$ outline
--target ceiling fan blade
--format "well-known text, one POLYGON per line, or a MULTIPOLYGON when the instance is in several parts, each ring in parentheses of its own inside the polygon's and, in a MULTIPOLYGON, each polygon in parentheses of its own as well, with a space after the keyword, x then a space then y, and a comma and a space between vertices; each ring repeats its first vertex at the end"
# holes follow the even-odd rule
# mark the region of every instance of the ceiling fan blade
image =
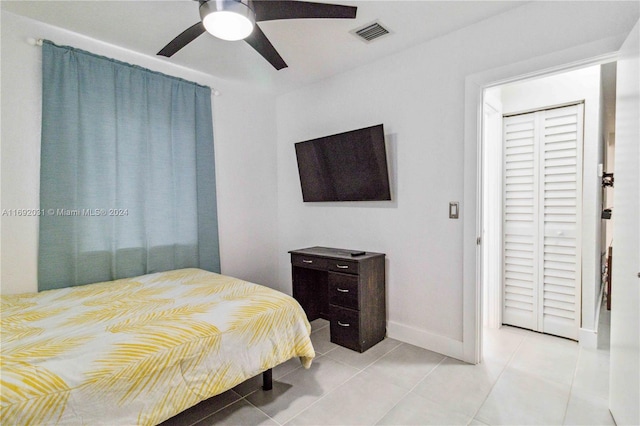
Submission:
POLYGON ((292 19, 315 18, 332 18, 355 19, 358 7, 322 3, 318 3, 302 1, 282 0, 253 0, 250 4, 254 11, 256 16, 256 21, 263 21, 292 19))
POLYGON ((277 70, 288 67, 287 65, 263 32, 258 25, 255 25, 252 34, 244 40, 270 63, 277 70))
POLYGON ((204 26, 202 22, 198 22, 184 31, 170 42, 160 51, 156 54, 164 56, 170 57, 195 39, 206 31, 204 26))

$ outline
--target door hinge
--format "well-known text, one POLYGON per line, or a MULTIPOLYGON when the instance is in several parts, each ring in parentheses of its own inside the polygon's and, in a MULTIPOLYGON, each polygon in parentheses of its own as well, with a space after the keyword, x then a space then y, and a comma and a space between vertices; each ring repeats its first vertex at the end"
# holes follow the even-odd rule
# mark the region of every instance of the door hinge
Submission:
POLYGON ((477 237, 476 243, 477 245, 481 245, 481 237, 477 237))

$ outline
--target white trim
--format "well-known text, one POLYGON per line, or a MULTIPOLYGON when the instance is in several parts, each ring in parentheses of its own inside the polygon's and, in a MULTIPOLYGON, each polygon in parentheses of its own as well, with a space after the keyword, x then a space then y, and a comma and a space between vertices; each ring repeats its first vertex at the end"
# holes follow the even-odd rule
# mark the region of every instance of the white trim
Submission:
POLYGON ((599 319, 603 302, 604 301, 605 283, 601 281, 601 286, 599 295, 596 308, 595 319, 595 326, 596 332, 599 331, 599 319))
MULTIPOLYGON (((522 82, 543 77, 547 77, 595 65, 600 65, 616 61, 618 57, 617 51, 612 51, 594 57, 572 61, 568 63, 555 66, 551 64, 549 67, 525 73, 521 75, 515 75, 491 82, 484 86, 484 88, 494 87, 517 82, 522 82)), ((513 68, 518 65, 533 62, 537 59, 543 60, 557 55, 557 53, 541 57, 503 67, 504 69, 513 68)), ((501 68, 488 71, 486 73, 497 73, 501 68)), ((573 49, 569 49, 561 52, 571 52, 573 49)), ((600 42, 590 43, 596 45, 602 43, 600 42)), ((484 73, 479 73, 474 76, 479 76, 484 73)))
POLYGON ((496 164, 502 164, 502 134, 503 122, 502 105, 500 100, 491 95, 485 89, 484 96, 484 105, 486 109, 483 113, 483 122, 488 128, 483 128, 483 137, 488 143, 483 144, 483 176, 487 177, 486 181, 482 181, 483 189, 487 191, 483 199, 489 205, 483 205, 484 212, 481 247, 483 254, 483 278, 483 327, 497 329, 502 326, 502 255, 502 187, 496 187, 496 183, 501 183, 503 178, 502 168, 496 167, 496 164), (489 135, 489 127, 495 127, 493 130, 499 133, 489 135))
POLYGON ((585 100, 583 98, 582 100, 578 100, 561 103, 552 105, 533 108, 532 109, 508 113, 503 115, 504 118, 533 113, 536 112, 557 109, 569 106, 576 106, 580 104, 585 104, 585 100))
POLYGON ((616 61, 619 36, 611 37, 524 61, 470 75, 465 78, 465 118, 464 161, 463 234, 463 360, 474 364, 481 361, 482 335, 481 272, 481 249, 475 244, 481 230, 482 218, 482 206, 481 181, 482 177, 481 160, 482 126, 482 99, 484 89, 512 82, 525 80, 559 73, 573 69, 616 61))
POLYGON ((598 346, 599 318, 604 295, 604 285, 601 285, 600 291, 597 304, 595 318, 595 330, 582 328, 579 329, 579 338, 578 336, 580 346, 589 349, 597 349, 598 346))
POLYGON ((426 330, 416 328, 408 325, 393 321, 388 321, 387 326, 387 336, 391 338, 433 351, 459 360, 463 360, 463 342, 447 337, 432 333, 426 330))
POLYGON ((483 263, 477 259, 482 255, 476 240, 480 236, 482 220, 482 203, 481 183, 482 169, 478 162, 482 160, 481 155, 477 155, 479 146, 478 139, 482 134, 482 101, 483 87, 476 82, 475 76, 466 77, 465 86, 465 136, 464 159, 464 176, 463 180, 464 188, 462 216, 463 226, 463 361, 475 364, 481 362, 482 342, 482 310, 481 297, 482 291, 480 278, 482 274, 481 267, 483 263))
POLYGON ((578 333, 579 345, 584 348, 589 349, 597 349, 598 343, 597 331, 588 329, 580 328, 578 333))

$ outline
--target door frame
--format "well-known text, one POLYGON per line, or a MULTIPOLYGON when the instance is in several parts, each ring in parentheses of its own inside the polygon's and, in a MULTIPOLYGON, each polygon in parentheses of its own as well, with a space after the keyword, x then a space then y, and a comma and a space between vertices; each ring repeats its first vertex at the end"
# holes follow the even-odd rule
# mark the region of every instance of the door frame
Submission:
POLYGON ((502 323, 502 303, 503 299, 502 290, 503 286, 502 263, 502 256, 493 256, 493 254, 502 252, 503 217, 502 204, 502 184, 504 177, 502 167, 497 167, 502 164, 503 149, 502 145, 503 135, 503 114, 501 101, 494 97, 488 91, 483 98, 483 129, 483 140, 500 141, 500 144, 483 144, 482 148, 483 164, 489 164, 493 165, 492 171, 483 175, 482 188, 487 191, 483 199, 486 203, 482 203, 483 215, 482 243, 480 247, 482 254, 482 270, 483 288, 483 312, 482 325, 487 328, 498 329, 502 323), (485 213, 493 210, 493 216, 485 213), (499 187, 494 187, 499 182, 499 187))
POLYGON ((496 86, 543 77, 587 67, 616 61, 618 56, 616 43, 608 39, 595 42, 479 73, 467 76, 465 80, 465 90, 464 189, 463 206, 467 206, 469 214, 463 215, 463 360, 473 364, 482 362, 482 334, 483 300, 481 232, 483 220, 482 209, 483 197, 482 190, 483 117, 484 91, 496 86))

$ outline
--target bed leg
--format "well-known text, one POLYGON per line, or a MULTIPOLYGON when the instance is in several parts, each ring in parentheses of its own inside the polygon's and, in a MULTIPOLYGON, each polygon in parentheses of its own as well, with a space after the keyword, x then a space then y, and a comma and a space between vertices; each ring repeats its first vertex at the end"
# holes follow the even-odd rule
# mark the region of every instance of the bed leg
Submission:
POLYGON ((272 369, 269 369, 263 372, 263 390, 267 391, 272 390, 272 369))

